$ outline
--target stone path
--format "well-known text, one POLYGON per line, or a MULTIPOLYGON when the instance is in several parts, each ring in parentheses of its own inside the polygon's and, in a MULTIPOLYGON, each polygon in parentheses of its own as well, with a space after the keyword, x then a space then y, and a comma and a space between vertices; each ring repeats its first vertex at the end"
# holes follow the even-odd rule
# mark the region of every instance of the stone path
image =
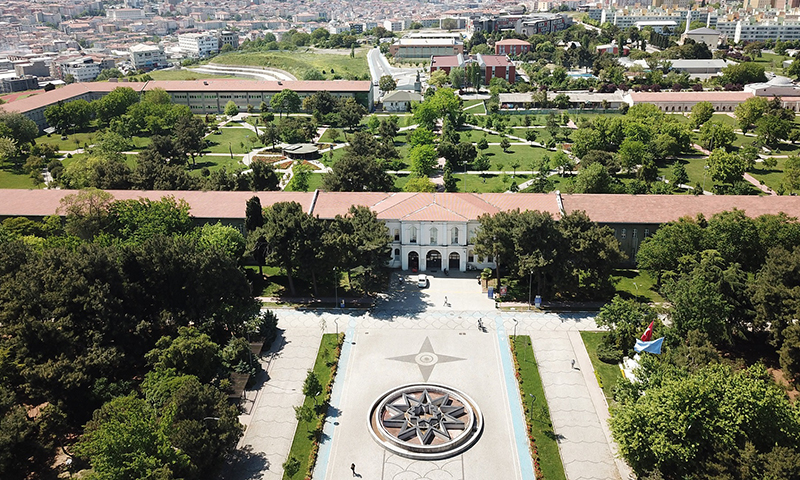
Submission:
POLYGON ((243 402, 244 414, 240 416, 240 422, 246 426, 245 433, 239 443, 239 449, 243 451, 233 466, 222 475, 222 479, 260 479, 281 480, 283 473, 282 465, 288 456, 297 424, 292 406, 299 405, 303 402, 302 386, 308 370, 314 365, 322 332, 318 327, 284 326, 282 321, 278 326, 284 330, 269 352, 262 355, 260 362, 264 370, 257 379, 255 389, 246 391, 246 398, 243 402))

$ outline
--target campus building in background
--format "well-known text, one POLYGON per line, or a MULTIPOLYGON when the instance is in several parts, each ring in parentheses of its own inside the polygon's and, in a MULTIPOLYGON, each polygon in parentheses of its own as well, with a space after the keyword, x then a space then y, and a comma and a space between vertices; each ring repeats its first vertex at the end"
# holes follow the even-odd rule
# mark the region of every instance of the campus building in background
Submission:
POLYGON ((151 70, 165 67, 169 65, 167 61, 162 47, 158 45, 137 44, 130 48, 131 63, 136 70, 150 71, 151 70))

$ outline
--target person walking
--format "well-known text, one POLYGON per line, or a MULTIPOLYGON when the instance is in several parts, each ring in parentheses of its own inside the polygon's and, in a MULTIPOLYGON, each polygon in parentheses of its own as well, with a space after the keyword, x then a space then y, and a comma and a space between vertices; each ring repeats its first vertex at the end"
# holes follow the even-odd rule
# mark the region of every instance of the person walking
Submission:
POLYGON ((356 467, 354 463, 353 464, 352 462, 351 467, 352 474, 355 478, 356 474, 355 467, 356 469, 356 467))
POLYGON ((448 299, 446 295, 444 298, 444 302, 443 306, 447 306, 448 304, 448 299))
POLYGON ((572 359, 571 362, 571 368, 574 369, 575 367, 575 359, 572 359))

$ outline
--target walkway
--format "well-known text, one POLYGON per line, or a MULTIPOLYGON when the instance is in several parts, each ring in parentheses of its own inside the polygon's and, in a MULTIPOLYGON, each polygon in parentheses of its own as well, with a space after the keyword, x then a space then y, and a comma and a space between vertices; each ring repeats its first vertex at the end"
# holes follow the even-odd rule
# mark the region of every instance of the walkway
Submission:
POLYGON ((243 405, 245 413, 238 418, 246 428, 245 433, 239 443, 240 454, 220 478, 228 480, 259 479, 281 480, 283 473, 282 463, 288 458, 297 423, 291 406, 303 404, 302 387, 308 371, 314 365, 322 333, 318 326, 283 325, 290 322, 281 321, 278 326, 284 330, 275 341, 271 350, 262 356, 260 362, 264 370, 257 379, 255 389, 247 391, 243 405))

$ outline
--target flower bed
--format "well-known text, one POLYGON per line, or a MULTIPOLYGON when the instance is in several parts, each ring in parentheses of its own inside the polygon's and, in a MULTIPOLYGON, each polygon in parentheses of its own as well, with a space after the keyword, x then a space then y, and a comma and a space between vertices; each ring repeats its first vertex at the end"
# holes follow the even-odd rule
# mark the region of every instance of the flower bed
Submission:
POLYGON ((509 336, 510 344, 515 370, 515 376, 518 382, 527 428, 530 449, 534 467, 536 479, 557 480, 565 480, 565 474, 552 426, 541 380, 529 336, 509 336))

